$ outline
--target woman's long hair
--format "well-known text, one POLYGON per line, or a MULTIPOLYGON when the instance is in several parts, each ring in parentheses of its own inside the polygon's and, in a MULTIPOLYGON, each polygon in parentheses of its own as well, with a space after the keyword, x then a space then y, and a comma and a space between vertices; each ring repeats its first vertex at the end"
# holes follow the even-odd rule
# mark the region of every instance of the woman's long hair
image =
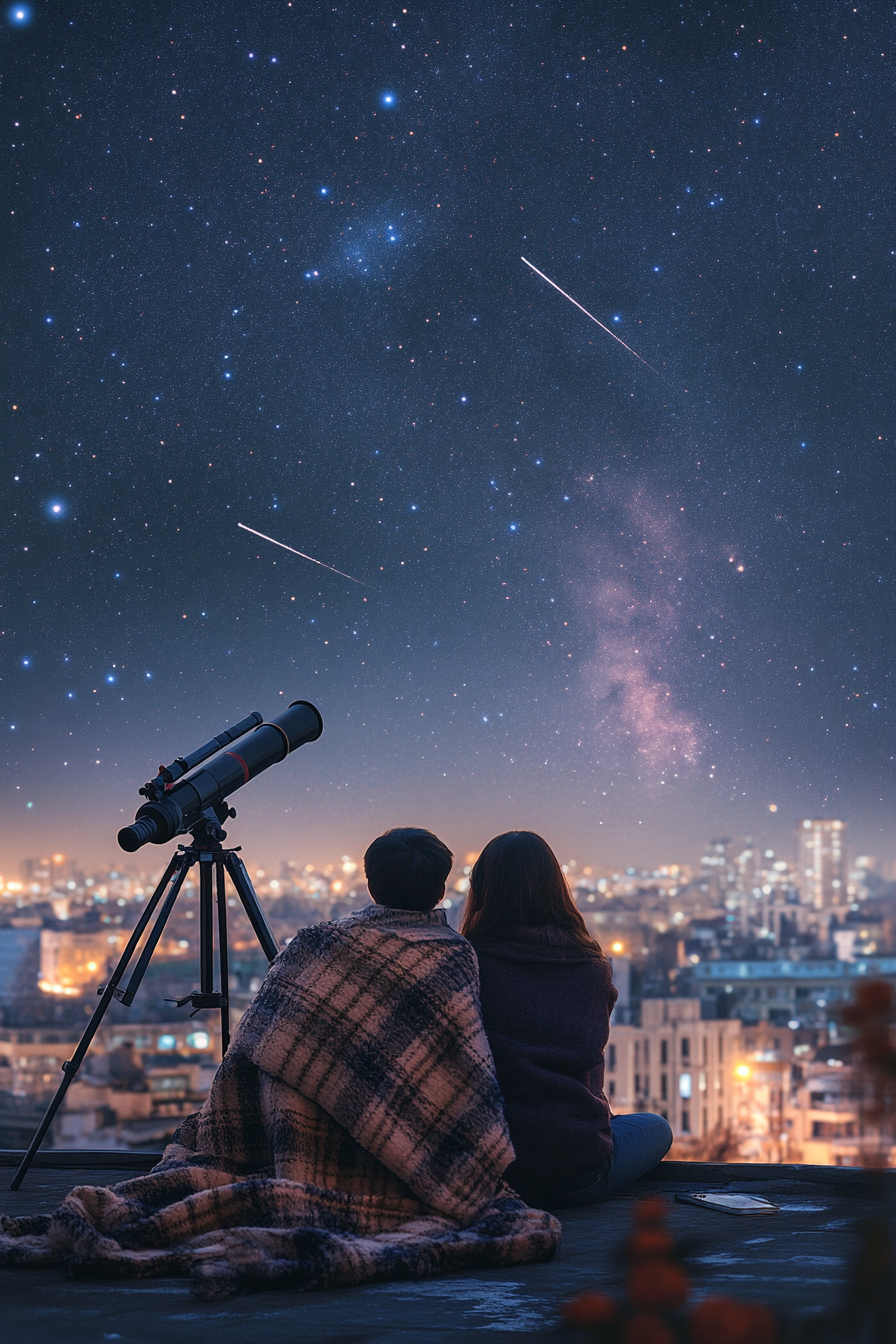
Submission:
POLYGON ((600 946, 589 934, 583 917, 573 901, 563 870, 549 845, 538 834, 528 831, 512 831, 493 838, 483 849, 471 871, 461 930, 466 937, 491 937, 505 935, 522 927, 552 926, 563 930, 594 956, 603 957, 600 946))

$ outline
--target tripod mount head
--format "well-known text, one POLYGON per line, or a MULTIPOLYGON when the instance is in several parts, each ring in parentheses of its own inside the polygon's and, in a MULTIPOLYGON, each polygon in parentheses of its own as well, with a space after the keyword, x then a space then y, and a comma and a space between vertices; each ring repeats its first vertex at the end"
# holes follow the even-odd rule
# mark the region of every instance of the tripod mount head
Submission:
POLYGON ((221 802, 206 810, 190 827, 190 844, 178 846, 180 850, 189 849, 200 852, 217 851, 222 850, 222 843, 228 836, 222 825, 225 820, 236 817, 236 810, 221 802))

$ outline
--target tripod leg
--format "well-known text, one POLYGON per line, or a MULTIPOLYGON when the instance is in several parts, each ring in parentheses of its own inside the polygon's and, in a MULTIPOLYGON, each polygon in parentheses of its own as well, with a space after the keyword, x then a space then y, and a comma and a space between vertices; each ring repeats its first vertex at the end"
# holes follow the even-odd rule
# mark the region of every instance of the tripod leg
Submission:
POLYGON ((225 874, 223 861, 219 859, 215 862, 216 878, 216 896, 217 906, 221 1004, 221 1043, 222 1059, 228 1050, 230 1038, 229 977, 225 874))
POLYGON ((60 1106, 71 1083, 78 1072, 89 1047, 116 992, 130 959, 166 888, 176 873, 175 882, 178 888, 185 872, 182 855, 176 854, 172 858, 162 878, 142 913, 115 969, 101 992, 100 1001, 71 1059, 62 1065, 64 1076, 8 1188, 15 1191, 19 1188, 60 1106))
POLYGON ((169 917, 186 876, 195 859, 189 851, 181 855, 176 856, 180 863, 179 869, 175 876, 155 923, 145 943, 125 990, 114 990, 114 996, 127 1007, 132 1003, 169 917))
POLYGON ((202 994, 212 994, 214 990, 213 904, 212 880, 213 853, 209 852, 202 852, 199 857, 200 917, 200 987, 202 994))
POLYGON ((108 982, 98 993, 104 993, 107 989, 112 990, 112 997, 127 968, 129 962, 160 900, 172 879, 178 874, 183 862, 183 856, 177 852, 172 858, 140 917, 131 935, 119 961, 108 982))
POLYGON ((279 954, 280 948, 266 917, 261 907, 245 866, 235 851, 226 851, 224 860, 228 871, 261 947, 270 963, 279 954))

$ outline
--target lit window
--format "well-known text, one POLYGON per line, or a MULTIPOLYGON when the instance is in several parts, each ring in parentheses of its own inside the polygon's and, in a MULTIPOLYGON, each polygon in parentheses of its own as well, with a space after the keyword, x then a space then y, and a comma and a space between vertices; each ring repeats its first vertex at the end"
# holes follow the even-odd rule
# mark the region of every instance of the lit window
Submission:
POLYGON ((679 1079, 679 1093, 681 1098, 688 1099, 692 1096, 692 1077, 689 1072, 680 1074, 679 1079))

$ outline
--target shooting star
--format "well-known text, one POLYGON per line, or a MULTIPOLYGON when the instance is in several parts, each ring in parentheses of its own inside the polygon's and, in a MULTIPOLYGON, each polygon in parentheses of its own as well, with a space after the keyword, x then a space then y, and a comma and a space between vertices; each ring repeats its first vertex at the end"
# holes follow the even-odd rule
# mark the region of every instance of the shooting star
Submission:
POLYGON ((368 584, 316 559, 258 531, 241 523, 237 523, 239 528, 286 550, 293 554, 305 559, 362 586, 368 587, 373 591, 379 591, 368 584))
POLYGON ((663 376, 619 337, 579 303, 524 257, 520 257, 522 261, 538 276, 550 285, 604 331, 621 345, 638 360, 658 376, 663 376))

